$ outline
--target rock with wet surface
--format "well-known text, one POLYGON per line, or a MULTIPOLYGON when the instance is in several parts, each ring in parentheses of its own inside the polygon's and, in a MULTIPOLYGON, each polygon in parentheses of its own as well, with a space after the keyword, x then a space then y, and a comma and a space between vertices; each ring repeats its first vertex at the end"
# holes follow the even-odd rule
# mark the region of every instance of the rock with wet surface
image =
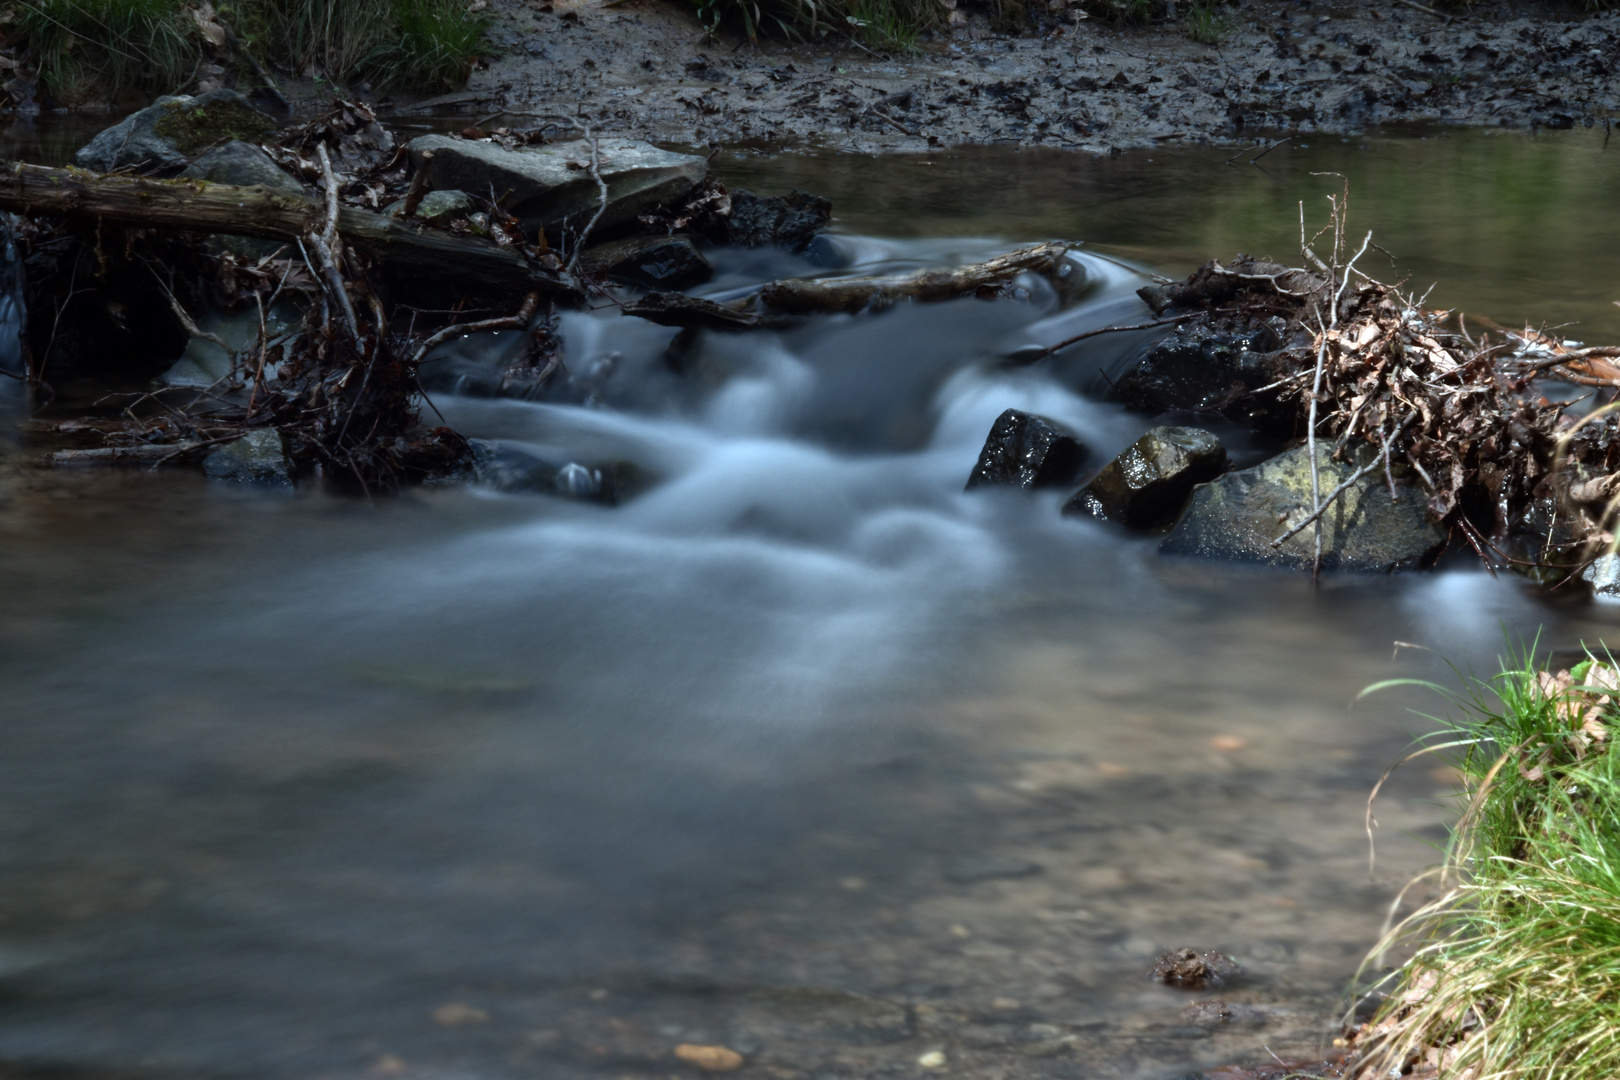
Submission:
POLYGON ((544 458, 518 447, 490 441, 470 439, 473 479, 477 484, 503 493, 552 495, 583 502, 615 505, 643 491, 653 483, 653 478, 633 463, 623 460, 594 464, 544 458))
POLYGON ((1192 948, 1181 948, 1161 954, 1154 962, 1150 975, 1157 981, 1189 989, 1197 989, 1221 985, 1241 972, 1241 967, 1224 954, 1214 951, 1200 953, 1192 948))
MULTIPOLYGON (((493 143, 427 135, 408 144, 412 162, 434 189, 500 193, 503 206, 530 230, 539 227, 555 233, 566 221, 571 228, 582 228, 599 210, 600 191, 591 173, 592 145, 586 139, 510 150, 493 143)), ((633 139, 600 138, 597 147, 597 172, 608 187, 607 206, 596 228, 609 229, 632 221, 640 214, 658 206, 677 203, 708 176, 707 162, 701 157, 673 153, 633 139)))
POLYGON ((1087 457, 1087 449, 1072 433, 1056 422, 1038 415, 1008 408, 994 423, 966 485, 967 490, 988 486, 1007 486, 1026 490, 1063 485, 1074 479, 1087 457))
POLYGON ((1581 578, 1590 584, 1594 598, 1601 603, 1614 604, 1620 603, 1620 554, 1610 553, 1602 556, 1594 561, 1581 572, 1581 578))
POLYGON ((828 227, 831 217, 831 202, 825 198, 796 188, 787 196, 762 196, 746 190, 737 190, 730 193, 731 210, 726 220, 724 242, 731 245, 750 248, 771 246, 782 247, 794 252, 803 252, 816 236, 828 227))
POLYGON ((1239 407, 1247 417, 1254 409, 1253 391, 1269 386, 1279 376, 1271 355, 1282 343, 1276 331, 1266 323, 1234 330, 1195 322, 1183 325, 1152 346, 1133 366, 1113 380, 1112 397, 1130 407, 1156 413, 1175 410, 1227 412, 1239 407))
POLYGON ((1217 477, 1226 467, 1226 451, 1216 437, 1203 429, 1165 426, 1151 429, 1103 469, 1064 506, 1064 514, 1086 514, 1135 528, 1155 528, 1173 522, 1196 485, 1217 477))
POLYGON ((144 173, 175 173, 211 147, 234 140, 256 141, 267 137, 276 130, 276 120, 255 108, 242 94, 223 89, 196 96, 166 96, 100 133, 74 155, 75 164, 82 168, 103 172, 130 167, 144 173))
MULTIPOLYGON (((1257 562, 1310 570, 1314 560, 1313 527, 1305 527, 1277 549, 1270 543, 1312 512, 1310 457, 1302 446, 1245 471, 1230 473, 1197 488, 1185 514, 1159 547, 1162 554, 1257 562)), ((1368 572, 1411 570, 1426 566, 1444 544, 1445 534, 1429 515, 1420 490, 1397 483, 1397 501, 1391 501, 1382 469, 1377 469, 1358 481, 1333 502, 1323 517, 1323 568, 1368 572)), ((1317 447, 1320 490, 1324 498, 1355 472, 1357 461, 1334 461, 1329 444, 1317 447)))
POLYGON ((240 481, 254 481, 287 484, 291 482, 283 438, 279 432, 268 428, 254 431, 237 439, 213 449, 204 460, 203 467, 205 474, 213 478, 240 481))
POLYGON ((580 255, 580 268, 588 273, 605 273, 614 279, 661 290, 679 290, 708 281, 714 270, 688 237, 676 236, 630 237, 587 248, 580 255))

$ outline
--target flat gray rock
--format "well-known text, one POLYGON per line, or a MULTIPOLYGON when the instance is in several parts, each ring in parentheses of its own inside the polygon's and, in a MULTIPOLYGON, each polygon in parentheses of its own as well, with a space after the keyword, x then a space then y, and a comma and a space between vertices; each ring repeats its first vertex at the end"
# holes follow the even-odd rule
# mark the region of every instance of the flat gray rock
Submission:
MULTIPOLYGON (((1195 488, 1189 508, 1160 546, 1161 554, 1194 556, 1310 569, 1314 559, 1313 529, 1309 525, 1276 549, 1270 542, 1310 514, 1312 505, 1310 464, 1307 450, 1302 446, 1245 471, 1230 473, 1195 488)), ((1339 497, 1323 516, 1323 568, 1369 572, 1408 570, 1424 567, 1445 542, 1445 534, 1429 515, 1421 491, 1398 483, 1396 501, 1391 502, 1382 469, 1369 473, 1339 497)), ((1317 447, 1321 494, 1326 497, 1355 471, 1355 464, 1332 460, 1329 446, 1317 447)))
MULTIPOLYGON (((492 143, 429 135, 415 139, 408 145, 414 166, 424 172, 433 189, 454 189, 483 195, 492 191, 504 208, 530 229, 540 227, 554 234, 566 221, 571 228, 582 228, 598 210, 600 192, 590 173, 592 145, 585 140, 508 150, 492 143)), ((671 153, 640 141, 618 138, 598 139, 598 171, 609 190, 608 207, 597 227, 607 228, 624 223, 657 206, 677 203, 708 176, 707 162, 701 157, 671 153)))
POLYGON ((233 140, 206 152, 182 171, 181 177, 237 186, 259 186, 296 195, 308 195, 308 189, 298 180, 280 168, 260 146, 238 140, 233 140))

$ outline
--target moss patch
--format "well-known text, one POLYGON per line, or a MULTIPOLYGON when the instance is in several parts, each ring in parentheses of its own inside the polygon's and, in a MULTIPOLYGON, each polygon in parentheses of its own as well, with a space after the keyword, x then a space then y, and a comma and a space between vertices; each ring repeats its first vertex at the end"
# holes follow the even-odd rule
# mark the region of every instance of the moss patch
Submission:
POLYGON ((173 101, 163 104, 163 113, 154 123, 152 131, 174 143, 178 150, 189 157, 194 157, 210 147, 233 140, 256 142, 264 139, 274 132, 276 126, 267 116, 236 100, 216 100, 201 104, 173 101))

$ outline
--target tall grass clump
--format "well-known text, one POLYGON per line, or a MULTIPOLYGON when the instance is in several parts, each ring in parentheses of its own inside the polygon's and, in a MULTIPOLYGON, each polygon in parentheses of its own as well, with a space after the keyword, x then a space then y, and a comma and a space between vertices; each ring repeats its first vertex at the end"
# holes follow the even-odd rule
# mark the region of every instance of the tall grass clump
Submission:
POLYGON ((270 61, 307 77, 318 75, 340 81, 364 77, 385 85, 425 85, 449 87, 462 80, 483 48, 486 20, 470 11, 463 0, 241 0, 223 11, 222 17, 237 20, 249 45, 270 61))
POLYGON ((751 40, 763 34, 803 40, 837 32, 866 44, 897 51, 911 51, 921 33, 943 27, 949 10, 938 0, 691 0, 701 22, 712 34, 726 28, 742 31, 751 40))
MULTIPOLYGON (((304 77, 319 77, 341 82, 364 79, 386 86, 451 89, 463 81, 483 49, 487 20, 469 11, 465 0, 239 0, 218 7, 217 20, 234 31, 238 44, 264 63, 304 77)), ((0 6, 11 12, 26 39, 45 87, 58 99, 72 103, 100 94, 178 92, 186 87, 207 53, 204 34, 207 17, 191 0, 10 0, 0 6)))
POLYGON ((1620 674, 1606 652, 1555 676, 1537 668, 1532 650, 1507 661, 1498 675, 1454 696, 1467 718, 1446 728, 1436 749, 1448 749, 1465 779, 1465 805, 1443 868, 1444 894, 1400 925, 1379 947, 1412 949, 1376 1019, 1359 1035, 1357 1077, 1412 1074, 1475 1080, 1609 1080, 1620 1075, 1620 764, 1610 745, 1619 714, 1620 674))
POLYGON ((188 79, 202 56, 201 37, 182 0, 26 0, 11 7, 18 26, 28 41, 41 78, 57 97, 73 103, 100 91, 135 91, 160 92, 172 89, 188 79))

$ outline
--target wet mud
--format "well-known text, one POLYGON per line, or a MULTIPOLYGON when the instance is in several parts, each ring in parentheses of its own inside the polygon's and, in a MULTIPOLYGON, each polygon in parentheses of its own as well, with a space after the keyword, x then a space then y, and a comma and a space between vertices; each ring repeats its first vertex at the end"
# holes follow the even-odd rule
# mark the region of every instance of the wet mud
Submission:
POLYGON ((1283 136, 1359 132, 1373 127, 1406 124, 1488 125, 1520 129, 1607 125, 1620 109, 1614 43, 1620 35, 1620 11, 1563 20, 1540 12, 1508 16, 1487 6, 1443 20, 1397 4, 1244 4, 1232 10, 1231 32, 1218 47, 1192 41, 1175 25, 1127 30, 1072 16, 1014 37, 993 31, 984 15, 972 15, 945 40, 924 41, 910 54, 881 54, 834 36, 812 44, 708 37, 693 15, 663 0, 530 2, 495 0, 492 39, 501 52, 461 92, 411 103, 415 109, 463 113, 578 111, 617 132, 679 144, 804 144, 858 151, 923 151, 936 146, 999 143, 1070 147, 1096 152, 1168 142, 1266 145, 1283 136))

